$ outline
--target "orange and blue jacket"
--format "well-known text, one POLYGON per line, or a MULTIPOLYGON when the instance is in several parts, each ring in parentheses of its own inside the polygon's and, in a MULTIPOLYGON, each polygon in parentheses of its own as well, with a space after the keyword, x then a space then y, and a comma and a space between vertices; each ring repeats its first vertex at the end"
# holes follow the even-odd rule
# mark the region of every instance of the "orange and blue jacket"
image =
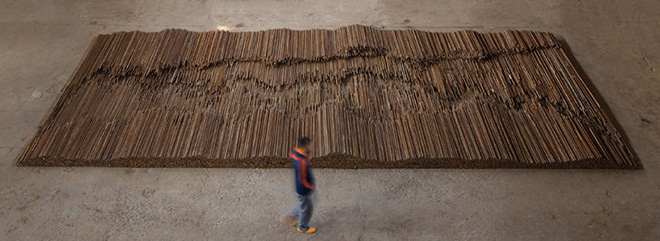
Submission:
POLYGON ((305 152, 297 148, 293 148, 290 152, 290 157, 294 163, 295 179, 296 192, 300 195, 306 195, 313 191, 315 187, 315 179, 313 175, 312 170, 311 164, 308 157, 305 152))

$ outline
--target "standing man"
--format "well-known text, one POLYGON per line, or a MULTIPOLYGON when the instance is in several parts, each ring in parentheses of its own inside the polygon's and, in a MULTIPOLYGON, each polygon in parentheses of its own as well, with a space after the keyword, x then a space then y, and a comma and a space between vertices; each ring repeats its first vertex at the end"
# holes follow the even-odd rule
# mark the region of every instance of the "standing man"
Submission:
POLYGON ((309 153, 311 148, 311 140, 307 137, 299 137, 297 144, 290 152, 290 157, 294 163, 295 181, 295 185, 298 199, 298 203, 292 212, 284 215, 280 219, 280 221, 290 226, 298 226, 297 230, 302 233, 314 233, 316 228, 309 226, 313 211, 313 194, 315 187, 315 182, 309 157, 309 153))

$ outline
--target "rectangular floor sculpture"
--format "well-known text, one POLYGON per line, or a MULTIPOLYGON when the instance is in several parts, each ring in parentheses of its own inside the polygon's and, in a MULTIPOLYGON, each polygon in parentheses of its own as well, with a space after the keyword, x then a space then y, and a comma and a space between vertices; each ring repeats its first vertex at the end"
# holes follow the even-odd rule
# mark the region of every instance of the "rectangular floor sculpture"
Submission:
POLYGON ((298 136, 310 136, 313 141, 312 161, 315 167, 336 168, 606 168, 639 169, 641 164, 583 81, 554 36, 548 33, 524 31, 485 33, 466 31, 442 33, 413 30, 383 30, 356 25, 332 30, 296 30, 281 29, 252 32, 166 30, 158 33, 122 32, 96 36, 83 60, 36 135, 24 150, 17 164, 27 166, 186 167, 288 167, 287 154, 298 136))

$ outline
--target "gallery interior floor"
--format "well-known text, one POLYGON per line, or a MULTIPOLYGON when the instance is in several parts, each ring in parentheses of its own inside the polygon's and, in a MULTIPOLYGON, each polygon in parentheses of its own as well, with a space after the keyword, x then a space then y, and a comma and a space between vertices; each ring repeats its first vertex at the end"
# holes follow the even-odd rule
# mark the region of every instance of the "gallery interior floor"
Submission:
POLYGON ((0 240, 136 239, 149 240, 283 239, 362 240, 440 239, 461 240, 652 240, 660 237, 660 103, 660 5, 654 0, 629 2, 552 0, 535 3, 520 0, 498 1, 277 1, 192 1, 99 2, 73 0, 69 1, 5 1, 0 9, 0 208, 0 240), (313 222, 320 230, 312 236, 302 235, 278 223, 277 218, 289 209, 294 201, 291 171, 286 169, 141 169, 119 168, 40 168, 16 167, 15 161, 46 115, 96 34, 130 30, 158 31, 168 28, 181 28, 197 31, 220 29, 243 31, 282 28, 300 29, 321 28, 331 29, 350 24, 375 25, 390 29, 416 29, 434 31, 469 29, 480 31, 498 31, 509 29, 549 31, 563 39, 579 69, 605 107, 611 111, 644 166, 644 171, 510 169, 492 170, 470 169, 315 170, 318 181, 318 204, 313 222))

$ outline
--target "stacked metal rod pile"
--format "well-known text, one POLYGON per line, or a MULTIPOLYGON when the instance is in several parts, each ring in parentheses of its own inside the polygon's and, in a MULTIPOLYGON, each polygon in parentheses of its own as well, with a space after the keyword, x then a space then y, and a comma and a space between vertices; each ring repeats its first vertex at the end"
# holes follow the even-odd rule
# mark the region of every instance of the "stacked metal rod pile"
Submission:
POLYGON ((641 168, 640 164, 569 61, 554 36, 548 33, 517 31, 498 33, 479 33, 472 31, 440 33, 411 30, 380 30, 356 25, 333 30, 312 30, 298 31, 283 29, 254 32, 193 32, 182 30, 168 30, 156 33, 124 32, 98 36, 44 124, 19 159, 18 165, 67 166, 195 167, 284 167, 288 165, 287 154, 297 137, 304 135, 313 138, 313 161, 315 166, 339 168, 456 167, 641 168))

